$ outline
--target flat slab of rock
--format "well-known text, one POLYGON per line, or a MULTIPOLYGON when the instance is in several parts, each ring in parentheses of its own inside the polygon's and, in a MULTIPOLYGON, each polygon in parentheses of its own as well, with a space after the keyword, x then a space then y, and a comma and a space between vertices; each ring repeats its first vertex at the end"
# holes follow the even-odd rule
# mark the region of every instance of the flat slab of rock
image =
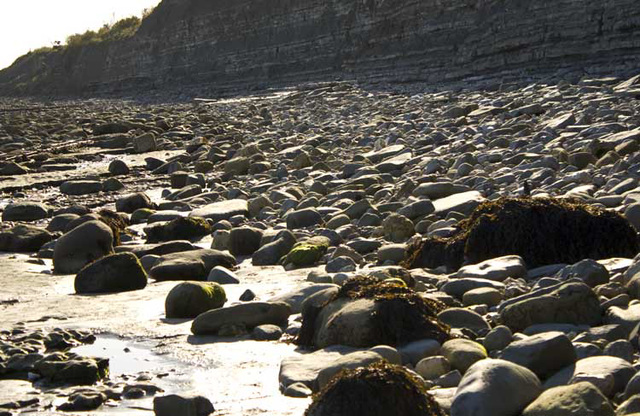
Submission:
POLYGON ((216 202, 194 210, 188 216, 193 216, 211 219, 215 222, 222 220, 227 220, 232 217, 238 215, 249 216, 248 202, 247 200, 239 199, 234 199, 230 200, 216 202))
POLYGON ((250 329, 260 325, 268 324, 281 325, 286 325, 288 318, 291 313, 291 308, 286 303, 256 302, 251 302, 207 311, 196 317, 192 324, 191 329, 192 333, 196 335, 216 335, 221 328, 228 325, 239 325, 250 329))
POLYGON ((469 191, 455 194, 433 201, 435 209, 435 213, 441 217, 453 211, 468 215, 486 199, 477 191, 469 191))
POLYGON ((358 351, 358 349, 341 345, 337 345, 318 350, 308 354, 301 355, 285 358, 281 363, 279 375, 279 382, 282 387, 285 388, 294 383, 300 382, 312 389, 319 372, 341 358, 348 354, 358 351))
POLYGON ((509 277, 514 278, 523 278, 527 276, 527 270, 524 261, 520 256, 514 255, 509 255, 484 261, 476 264, 464 266, 460 268, 456 275, 460 278, 481 278, 501 282, 509 277))

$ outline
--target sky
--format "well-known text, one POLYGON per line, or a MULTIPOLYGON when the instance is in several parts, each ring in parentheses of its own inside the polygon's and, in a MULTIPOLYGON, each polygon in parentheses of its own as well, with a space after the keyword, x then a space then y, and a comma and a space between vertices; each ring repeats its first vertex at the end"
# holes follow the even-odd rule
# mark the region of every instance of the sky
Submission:
POLYGON ((95 30, 101 27, 106 23, 112 23, 122 18, 134 15, 141 16, 143 9, 156 6, 161 0, 0 0, 0 69, 10 66, 17 57, 43 46, 52 46, 54 41, 64 42, 67 36, 77 33, 82 33, 90 29, 95 30))

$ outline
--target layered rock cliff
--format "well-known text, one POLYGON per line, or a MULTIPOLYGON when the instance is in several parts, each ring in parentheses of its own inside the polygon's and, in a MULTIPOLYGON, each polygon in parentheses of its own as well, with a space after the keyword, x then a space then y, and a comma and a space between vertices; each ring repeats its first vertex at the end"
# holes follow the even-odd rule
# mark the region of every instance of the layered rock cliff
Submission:
POLYGON ((637 0, 208 0, 164 0, 143 22, 135 37, 122 41, 97 44, 22 57, 9 68, 0 72, 0 93, 76 93, 195 84, 215 85, 260 84, 330 79, 334 77, 433 82, 489 76, 516 75, 522 73, 551 73, 564 69, 586 68, 599 72, 637 66, 640 56, 640 5, 637 0))

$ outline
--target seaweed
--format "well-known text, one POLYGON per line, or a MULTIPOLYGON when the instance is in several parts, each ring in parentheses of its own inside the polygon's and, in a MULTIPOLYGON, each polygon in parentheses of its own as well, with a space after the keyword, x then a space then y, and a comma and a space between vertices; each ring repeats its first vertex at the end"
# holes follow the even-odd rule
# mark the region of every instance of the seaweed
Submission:
POLYGON ((317 318, 323 308, 334 301, 345 298, 353 300, 362 299, 373 299, 376 305, 373 315, 378 343, 386 345, 400 345, 420 339, 430 338, 444 343, 449 337, 449 327, 439 321, 437 317, 438 313, 445 309, 445 305, 440 302, 425 298, 405 285, 394 281, 380 281, 373 277, 359 276, 347 280, 337 293, 320 306, 308 306, 302 311, 303 321, 296 342, 300 346, 313 346, 313 340, 317 318))
POLYGON ((465 263, 475 263, 506 255, 520 255, 530 268, 551 264, 564 263, 572 264, 586 258, 599 259, 614 257, 634 257, 639 251, 638 239, 635 231, 625 218, 617 213, 573 199, 535 198, 524 197, 520 198, 503 198, 482 203, 470 216, 458 224, 459 231, 450 238, 427 238, 416 242, 409 247, 403 264, 406 268, 437 267, 444 265, 453 270, 457 270, 465 263))
POLYGON ((343 370, 339 373, 319 392, 313 396, 313 401, 305 412, 305 416, 351 416, 356 415, 379 416, 397 415, 410 416, 444 416, 445 414, 435 400, 427 391, 425 384, 419 378, 402 367, 382 361, 366 367, 343 370))
POLYGON ((108 226, 109 226, 112 231, 113 235, 113 247, 117 246, 121 244, 120 234, 125 231, 129 223, 127 219, 118 213, 107 209, 101 209, 98 213, 100 220, 108 226))

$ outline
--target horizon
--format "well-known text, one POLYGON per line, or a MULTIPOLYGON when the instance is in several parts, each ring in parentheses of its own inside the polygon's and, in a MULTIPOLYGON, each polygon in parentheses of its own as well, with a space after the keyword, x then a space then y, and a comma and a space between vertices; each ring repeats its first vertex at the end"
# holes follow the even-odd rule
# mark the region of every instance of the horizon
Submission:
POLYGON ((55 2, 48 0, 24 0, 19 3, 4 4, 0 5, 0 39, 5 40, 0 50, 0 71, 12 65, 17 58, 41 47, 52 47, 55 41, 59 41, 64 44, 68 36, 90 30, 96 30, 106 24, 111 24, 123 18, 134 16, 140 17, 144 9, 157 6, 161 0, 112 0, 108 2, 79 0, 59 0, 55 2))

